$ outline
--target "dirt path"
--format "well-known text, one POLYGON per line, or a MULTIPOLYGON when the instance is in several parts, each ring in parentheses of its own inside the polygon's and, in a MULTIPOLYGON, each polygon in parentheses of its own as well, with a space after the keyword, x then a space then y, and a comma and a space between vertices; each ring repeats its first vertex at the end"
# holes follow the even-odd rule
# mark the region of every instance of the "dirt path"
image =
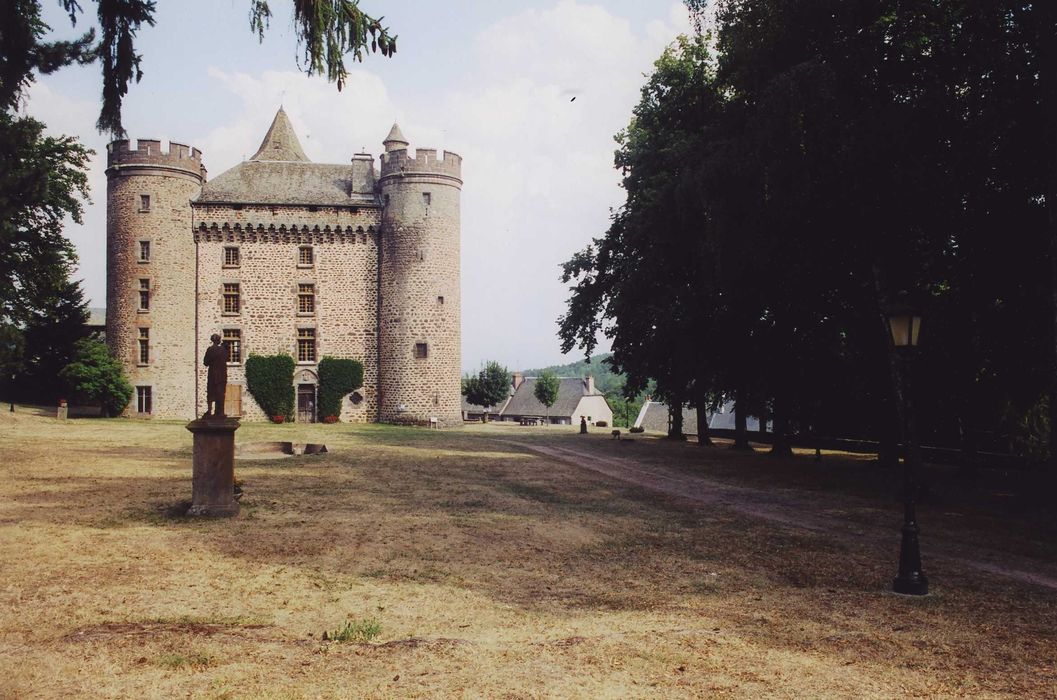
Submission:
MULTIPOLYGON (((802 491, 784 489, 764 490, 736 486, 701 477, 670 471, 658 466, 646 467, 633 459, 600 455, 579 449, 510 440, 495 441, 549 457, 555 460, 594 471, 614 479, 667 495, 689 500, 698 504, 719 507, 784 526, 823 533, 849 543, 861 543, 864 538, 874 543, 890 544, 897 540, 897 533, 881 530, 879 524, 856 522, 841 514, 847 511, 848 501, 828 494, 812 494, 809 500, 802 491)), ((1057 591, 1057 564, 983 548, 971 542, 945 537, 930 536, 927 557, 967 566, 976 570, 1057 591)))

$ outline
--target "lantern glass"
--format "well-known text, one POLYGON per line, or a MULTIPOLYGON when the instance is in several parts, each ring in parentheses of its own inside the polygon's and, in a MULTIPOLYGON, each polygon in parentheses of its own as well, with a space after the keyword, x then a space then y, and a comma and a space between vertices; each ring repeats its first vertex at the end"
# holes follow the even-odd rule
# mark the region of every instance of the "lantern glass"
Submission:
POLYGON ((893 342, 896 347, 917 347, 919 339, 921 322, 921 316, 912 312, 902 312, 890 315, 888 320, 893 342))

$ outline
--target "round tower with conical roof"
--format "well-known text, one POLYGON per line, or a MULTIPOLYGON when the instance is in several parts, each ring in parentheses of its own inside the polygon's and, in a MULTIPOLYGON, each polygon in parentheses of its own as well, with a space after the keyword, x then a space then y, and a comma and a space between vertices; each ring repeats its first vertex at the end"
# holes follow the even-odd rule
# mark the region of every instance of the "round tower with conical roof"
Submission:
POLYGON ((136 390, 125 413, 175 418, 195 415, 195 386, 191 379, 198 360, 195 356, 195 246, 191 231, 191 199, 198 194, 206 175, 200 150, 172 142, 166 151, 159 140, 139 140, 134 149, 127 140, 117 140, 108 145, 107 173, 107 302, 106 341, 112 352, 121 362, 130 381, 136 390))
POLYGON ((378 183, 383 206, 379 291, 380 362, 379 419, 388 422, 426 422, 435 417, 442 426, 461 424, 460 231, 461 157, 448 151, 439 158, 436 149, 417 149, 414 158, 408 154, 409 143, 395 124, 385 140, 378 183))

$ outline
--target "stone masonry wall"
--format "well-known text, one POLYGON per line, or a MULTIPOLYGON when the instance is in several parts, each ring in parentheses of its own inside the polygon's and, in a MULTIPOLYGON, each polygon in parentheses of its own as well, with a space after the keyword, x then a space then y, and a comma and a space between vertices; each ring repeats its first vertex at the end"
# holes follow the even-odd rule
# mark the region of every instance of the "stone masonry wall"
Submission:
POLYGON ((458 156, 447 154, 444 162, 426 158, 435 152, 419 149, 423 162, 418 165, 403 151, 388 152, 383 158, 381 190, 385 203, 383 214, 381 317, 382 338, 380 420, 388 422, 423 422, 435 416, 443 426, 461 425, 460 242, 460 185, 457 175, 458 156), (416 358, 415 344, 427 343, 428 357, 416 358), (420 172, 439 163, 447 164, 443 173, 420 172))
MULTIPOLYGON (((194 413, 194 388, 191 380, 194 364, 194 245, 190 232, 191 220, 190 199, 200 190, 201 174, 200 154, 179 144, 171 144, 168 154, 157 141, 140 141, 137 149, 128 149, 128 142, 115 142, 109 155, 107 199, 107 343, 124 368, 131 385, 151 387, 154 418, 187 418, 194 413), (150 355, 148 364, 139 363, 139 328, 148 328, 150 355), (150 301, 148 311, 139 311, 140 279, 149 279, 150 301), (150 262, 139 261, 139 241, 150 241, 150 262), (140 195, 150 195, 150 209, 142 210, 140 195)), ((137 415, 137 401, 134 393, 125 415, 137 415)))
MULTIPOLYGON (((194 238, 197 242, 199 277, 199 320, 197 356, 203 355, 211 334, 233 327, 242 330, 242 364, 229 366, 227 382, 245 387, 244 362, 249 355, 287 353, 297 359, 297 328, 316 328, 317 360, 327 356, 361 360, 364 365, 364 386, 359 392, 364 400, 355 405, 346 397, 340 420, 347 422, 367 422, 378 420, 377 395, 378 371, 377 347, 377 268, 380 213, 376 208, 210 205, 194 205, 194 238), (239 282, 241 307, 237 316, 223 313, 223 283, 239 282), (313 314, 298 314, 298 283, 315 283, 316 308, 313 314), (300 267, 297 254, 302 245, 313 246, 314 265, 300 267), (224 267, 224 247, 239 247, 239 267, 224 267)), ((268 419, 244 387, 242 391, 242 414, 245 421, 268 419)), ((317 383, 318 361, 296 365, 294 383, 317 383)), ((205 412, 206 369, 200 366, 197 375, 199 412, 205 412)))

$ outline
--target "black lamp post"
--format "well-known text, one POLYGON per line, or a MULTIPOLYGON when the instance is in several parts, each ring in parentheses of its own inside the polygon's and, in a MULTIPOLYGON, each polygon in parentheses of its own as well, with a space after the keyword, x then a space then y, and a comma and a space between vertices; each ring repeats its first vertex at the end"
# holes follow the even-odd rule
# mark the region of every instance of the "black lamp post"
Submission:
POLYGON ((887 319, 893 343, 902 361, 902 388, 904 468, 904 514, 898 574, 893 583, 893 592, 909 595, 926 595, 928 591, 928 580, 922 571, 915 508, 916 480, 919 457, 916 439, 914 419, 912 414, 911 377, 912 358, 917 347, 922 317, 918 311, 906 307, 890 310, 887 319))

